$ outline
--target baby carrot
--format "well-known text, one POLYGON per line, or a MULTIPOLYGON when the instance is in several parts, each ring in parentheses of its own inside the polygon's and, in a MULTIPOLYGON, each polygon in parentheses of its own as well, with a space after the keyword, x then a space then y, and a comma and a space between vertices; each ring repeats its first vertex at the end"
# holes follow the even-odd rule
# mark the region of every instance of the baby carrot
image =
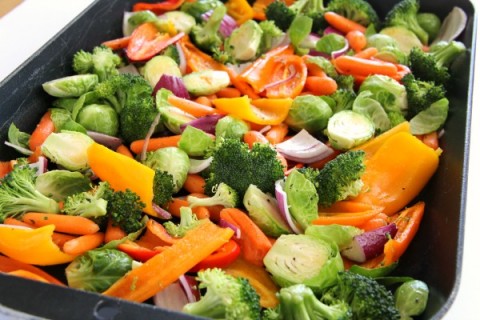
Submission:
POLYGON ((183 186, 183 188, 189 192, 190 193, 197 193, 204 194, 205 180, 205 179, 198 174, 188 174, 185 182, 183 186))
POLYGON ((378 49, 374 47, 368 47, 356 53, 355 56, 359 58, 369 59, 373 57, 378 53, 378 49))
POLYGON ((77 255, 81 254, 85 252, 96 248, 102 244, 104 240, 104 233, 100 232, 89 234, 80 236, 66 242, 63 246, 63 251, 68 254, 73 255, 77 255))
POLYGON ((319 76, 307 76, 305 84, 305 88, 311 92, 315 95, 331 95, 336 91, 338 87, 336 82, 333 78, 326 76, 323 77, 319 76))
POLYGON ((199 103, 194 101, 178 97, 172 94, 168 98, 168 102, 172 105, 196 117, 200 117, 208 115, 216 114, 221 113, 214 108, 199 103))
POLYGON ((255 142, 256 143, 269 143, 268 139, 260 132, 255 130, 250 130, 246 132, 243 137, 243 141, 249 145, 249 148, 252 148, 255 142))
POLYGON ((278 125, 272 125, 270 130, 268 130, 265 134, 266 139, 272 144, 274 145, 284 141, 288 133, 288 129, 289 129, 287 125, 283 123, 282 123, 278 125))
MULTIPOLYGON (((180 208, 183 207, 189 207, 189 203, 186 199, 176 198, 172 198, 172 200, 168 203, 167 208, 166 208, 168 212, 170 212, 173 216, 180 217, 180 208)), ((200 219, 206 215, 206 211, 204 209, 209 209, 207 208, 202 206, 199 206, 192 208, 192 212, 200 219)))
POLYGON ((99 231, 99 226, 93 221, 83 217, 79 216, 73 216, 60 214, 48 213, 33 212, 29 212, 24 215, 22 221, 24 222, 33 224, 36 227, 40 227, 48 225, 55 225, 55 231, 78 235, 91 234, 95 233, 99 231))
POLYGON ((362 25, 341 15, 331 11, 328 11, 324 13, 324 17, 328 24, 338 30, 346 34, 351 31, 353 30, 357 30, 364 33, 367 29, 362 25))
POLYGON ((382 213, 378 213, 378 214, 361 226, 359 227, 365 231, 369 231, 388 225, 388 217, 386 214, 382 213))
POLYGON ((133 158, 134 158, 132 153, 131 152, 128 148, 128 147, 123 144, 121 144, 116 148, 116 152, 118 152, 128 157, 133 158))
POLYGON ((240 97, 242 96, 242 92, 238 89, 234 87, 227 87, 219 90, 216 94, 218 98, 231 98, 240 97))
MULTIPOLYGON (((176 147, 182 135, 174 135, 170 136, 151 138, 148 142, 147 151, 151 151, 166 147, 176 147)), ((130 148, 133 152, 137 154, 141 153, 145 143, 145 140, 137 140, 130 143, 130 148)))
POLYGON ((367 39, 364 33, 358 30, 351 30, 353 31, 349 31, 346 35, 346 38, 348 42, 350 47, 356 52, 359 52, 365 48, 367 44, 367 39))
POLYGON ((20 226, 24 227, 33 228, 36 227, 32 225, 32 224, 18 220, 18 219, 11 217, 7 217, 6 219, 5 217, 3 224, 8 225, 20 226))
POLYGON ((109 220, 105 231, 105 240, 104 238, 105 243, 107 243, 114 240, 119 240, 127 236, 126 232, 118 226, 114 225, 113 226, 113 222, 110 218, 109 220))
POLYGON ((378 60, 358 58, 359 57, 351 56, 344 55, 339 57, 334 60, 334 64, 338 71, 342 73, 355 75, 366 76, 374 74, 386 75, 392 77, 396 75, 398 71, 396 65, 392 63, 378 60))
POLYGON ((212 107, 212 103, 210 99, 206 96, 200 96, 196 98, 195 101, 196 102, 203 105, 210 107, 212 107))
POLYGON ((55 231, 52 235, 52 241, 60 248, 64 247, 63 246, 66 242, 76 238, 77 237, 73 235, 56 232, 55 231))

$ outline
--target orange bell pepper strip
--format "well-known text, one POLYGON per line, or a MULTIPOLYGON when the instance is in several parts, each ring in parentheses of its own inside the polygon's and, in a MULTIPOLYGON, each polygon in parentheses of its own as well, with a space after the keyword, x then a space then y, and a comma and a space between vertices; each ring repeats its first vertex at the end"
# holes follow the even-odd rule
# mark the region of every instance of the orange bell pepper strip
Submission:
POLYGON ((178 42, 185 56, 188 69, 194 72, 206 70, 210 70, 227 71, 228 68, 221 63, 215 60, 209 55, 203 52, 194 45, 187 37, 183 37, 178 42))
POLYGON ((307 79, 307 68, 303 59, 296 55, 283 55, 279 57, 271 59, 275 64, 272 74, 270 76, 270 82, 268 87, 264 87, 268 98, 288 98, 286 97, 294 98, 300 94, 303 90, 307 79))
POLYGON ((149 3, 139 2, 134 4, 133 7, 133 12, 142 11, 147 11, 145 10, 151 11, 157 15, 180 8, 185 1, 186 0, 165 0, 167 1, 163 1, 155 3, 149 3))
POLYGON ((225 4, 225 5, 227 9, 227 14, 233 18, 239 25, 253 18, 254 14, 253 8, 250 5, 247 0, 228 0, 225 4))
POLYGON ((31 229, 20 227, 0 225, 0 253, 18 261, 29 264, 45 266, 66 263, 72 261, 76 256, 63 253, 58 246, 53 242, 52 237, 55 227, 54 225, 49 225, 35 229, 31 229))
POLYGON ((400 132, 406 132, 406 133, 410 132, 409 122, 405 121, 386 131, 372 139, 361 145, 352 150, 361 150, 365 151, 367 159, 374 155, 378 149, 382 146, 387 139, 400 132))
POLYGON ((403 132, 399 132, 387 139, 370 158, 365 161, 366 166, 365 173, 361 176, 365 186, 365 191, 354 197, 351 201, 361 202, 381 208, 382 212, 388 215, 394 214, 409 204, 418 194, 424 187, 435 172, 439 164, 439 153, 427 146, 418 139, 409 133, 403 132))
POLYGON ((93 143, 87 150, 88 163, 92 171, 103 181, 107 181, 115 191, 124 191, 129 189, 137 194, 145 205, 144 212, 153 216, 158 216, 152 205, 153 197, 153 182, 155 171, 135 160, 110 149, 97 143, 93 143))

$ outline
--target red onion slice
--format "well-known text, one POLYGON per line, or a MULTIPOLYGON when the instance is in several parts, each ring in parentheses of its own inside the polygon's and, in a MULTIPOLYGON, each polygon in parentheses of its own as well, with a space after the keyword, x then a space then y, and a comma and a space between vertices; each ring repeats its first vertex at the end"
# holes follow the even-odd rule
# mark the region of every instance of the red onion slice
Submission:
POLYGON ((323 159, 334 153, 334 150, 322 142, 311 135, 305 130, 303 129, 290 139, 275 145, 275 148, 286 158, 297 162, 308 163, 312 163, 323 159))
POLYGON ((156 293, 153 297, 153 301, 156 306, 162 308, 175 311, 182 311, 185 304, 189 303, 188 298, 180 282, 181 281, 176 281, 160 291, 156 293))
POLYGON ((204 170, 209 167, 213 159, 213 157, 210 157, 206 159, 196 159, 190 158, 190 167, 188 172, 191 174, 194 174, 202 172, 204 170))
POLYGON ((194 276, 183 275, 179 277, 179 281, 187 297, 189 303, 191 303, 195 302, 200 299, 200 295, 197 288, 197 284, 198 284, 194 276))
MULTIPOLYGON (((226 14, 225 14, 223 18, 219 29, 219 33, 225 38, 230 36, 234 29, 236 29, 238 26, 236 22, 230 15, 226 14)), ((207 12, 202 14, 201 17, 204 21, 207 21, 211 16, 213 12, 213 10, 211 10, 207 12)))
POLYGON ((219 120, 225 116, 220 114, 219 114, 216 114, 212 115, 207 115, 193 120, 180 126, 180 131, 181 129, 182 133, 187 126, 191 126, 210 134, 215 134, 215 128, 219 120))
POLYGON ((287 224, 294 233, 299 234, 303 233, 302 230, 293 219, 290 213, 288 208, 287 197, 286 193, 284 190, 284 180, 280 179, 275 182, 275 194, 281 214, 287 224))
POLYGON ((153 96, 155 96, 158 90, 163 88, 171 91, 176 96, 181 98, 190 99, 190 96, 186 87, 183 81, 180 77, 175 76, 166 74, 163 74, 160 78, 156 84, 152 93, 153 96))
POLYGON ((155 203, 152 203, 152 206, 154 210, 157 214, 159 218, 167 220, 172 218, 172 217, 171 213, 164 209, 162 207, 155 203))
POLYGON ((97 132, 91 131, 87 131, 87 135, 94 140, 94 141, 107 147, 114 150, 124 142, 121 138, 97 132))
POLYGON ((241 237, 241 229, 239 228, 235 225, 226 220, 222 219, 220 219, 219 224, 221 227, 228 228, 232 229, 235 233, 235 237, 236 239, 240 239, 241 237))

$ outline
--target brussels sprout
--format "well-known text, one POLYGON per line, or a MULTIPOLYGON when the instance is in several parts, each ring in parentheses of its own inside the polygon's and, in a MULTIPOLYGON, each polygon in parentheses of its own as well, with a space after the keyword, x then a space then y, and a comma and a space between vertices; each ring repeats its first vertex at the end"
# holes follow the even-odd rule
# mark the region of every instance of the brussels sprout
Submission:
POLYGON ((159 109, 161 116, 161 123, 170 131, 175 134, 181 134, 181 126, 184 125, 196 118, 178 108, 171 106, 166 107, 160 107, 159 109))
POLYGON ((293 101, 287 117, 285 121, 288 126, 295 130, 301 131, 300 130, 304 129, 311 133, 315 133, 320 132, 326 128, 328 123, 329 118, 334 114, 330 106, 325 100, 320 97, 312 95, 297 96, 293 101))
POLYGON ((329 34, 324 36, 320 39, 317 41, 315 46, 317 51, 328 54, 331 54, 332 52, 340 50, 345 47, 346 43, 346 39, 342 36, 335 33, 331 33, 329 34))
POLYGON ((78 97, 87 92, 91 91, 98 84, 99 80, 97 75, 91 74, 84 74, 78 75, 70 76, 53 80, 47 82, 42 84, 43 89, 52 96, 61 98, 72 97, 78 97))
POLYGON ((355 99, 353 104, 352 111, 362 114, 366 116, 371 119, 374 124, 377 132, 384 132, 392 127, 390 120, 386 112, 383 108, 381 104, 377 100, 373 99, 373 94, 369 91, 363 91, 355 99))
POLYGON ((326 133, 333 148, 340 150, 348 150, 357 146, 371 139, 375 133, 375 125, 368 117, 350 110, 343 110, 331 116, 327 128, 326 133))
POLYGON ((417 16, 417 20, 421 28, 427 32, 428 34, 428 39, 433 40, 437 37, 441 28, 442 22, 441 20, 436 14, 427 12, 422 12, 424 13, 418 13, 417 16))
POLYGON ((288 226, 282 217, 276 199, 272 196, 263 192, 259 188, 252 184, 247 189, 244 195, 243 203, 248 212, 250 217, 267 236, 278 237, 283 234, 291 233, 288 226))
POLYGON ((332 285, 336 282, 338 272, 343 270, 343 263, 341 257, 337 248, 329 243, 311 236, 299 234, 295 235, 283 235, 278 238, 263 260, 267 270, 271 273, 274 280, 279 286, 284 287, 296 284, 303 284, 311 288, 314 292, 319 293, 324 289, 332 285))
POLYGON ((374 47, 378 49, 378 54, 377 52, 376 57, 385 61, 396 63, 400 63, 405 64, 407 61, 407 54, 401 51, 396 41, 391 37, 385 34, 375 33, 367 38, 367 47, 374 47))
POLYGON ((226 51, 232 56, 235 61, 248 61, 253 59, 257 56, 261 43, 263 31, 257 22, 253 20, 247 20, 245 23, 241 24, 238 28, 234 29, 230 36, 227 39, 225 45, 226 51))
POLYGON ((188 125, 183 132, 180 139, 178 143, 178 147, 184 151, 190 156, 204 156, 207 150, 214 145, 214 140, 205 132, 199 129, 192 126, 188 125))
POLYGON ((381 30, 379 34, 384 34, 389 36, 393 38, 397 43, 398 47, 404 54, 408 55, 414 47, 422 48, 423 46, 422 42, 418 38, 413 32, 406 28, 401 26, 391 26, 393 27, 388 27, 381 30))
POLYGON ((289 210, 293 218, 305 229, 310 223, 314 219, 318 217, 318 205, 319 197, 314 184, 301 173, 297 170, 293 170, 288 176, 286 180, 284 189, 286 193, 289 210))
POLYGON ((89 168, 88 161, 87 150, 94 142, 90 137, 85 134, 73 131, 64 131, 59 133, 51 133, 42 145, 41 148, 42 153, 53 162, 58 164, 69 170, 76 171, 81 171, 89 168))
POLYGON ((353 237, 364 232, 360 229, 352 226, 334 225, 311 225, 305 229, 305 234, 328 242, 330 241, 336 243, 340 250, 341 250, 349 245, 353 239, 353 237))
POLYGON ((191 1, 193 2, 188 1, 182 4, 180 8, 181 11, 186 13, 192 16, 196 19, 197 22, 203 22, 201 15, 220 6, 224 5, 221 1, 217 0, 199 0, 197 1, 191 1))
POLYGON ((94 292, 102 292, 109 288, 112 284, 132 269, 132 265, 134 262, 131 257, 122 251, 111 249, 98 249, 88 251, 84 254, 74 259, 66 268, 66 276, 69 287, 94 292))
POLYGON ((44 195, 58 201, 63 201, 68 196, 78 193, 90 190, 91 188, 91 180, 80 172, 74 172, 66 170, 50 170, 38 176, 35 182, 36 189, 44 195))
POLYGON ((111 106, 103 104, 91 104, 82 108, 78 114, 77 119, 78 123, 87 129, 93 131, 105 134, 112 136, 117 136, 119 128, 118 114, 111 106))
POLYGON ((186 13, 181 11, 168 11, 163 14, 158 18, 161 20, 165 20, 172 23, 177 31, 179 32, 183 32, 187 34, 191 31, 192 27, 196 24, 195 18, 189 14, 186 13))
POLYGON ((88 131, 82 125, 72 119, 70 112, 64 109, 58 108, 50 108, 52 122, 54 123, 55 131, 58 132, 64 130, 73 131, 77 131, 82 133, 86 133, 88 131))
POLYGON ((417 280, 413 280, 404 283, 396 289, 394 294, 395 300, 395 304, 403 318, 407 318, 411 316, 415 316, 419 315, 423 313, 426 307, 428 301, 429 289, 427 285, 423 281, 417 280))
POLYGON ((182 187, 187 177, 190 165, 190 161, 187 153, 179 148, 175 147, 167 147, 152 151, 147 153, 145 161, 143 163, 154 170, 158 170, 165 171, 170 174, 171 174, 174 180, 174 193, 178 192, 182 187))
POLYGON ((359 89, 359 93, 369 90, 372 94, 372 98, 378 101, 382 105, 386 112, 399 112, 406 113, 408 106, 406 88, 395 80, 390 77, 382 75, 371 75, 365 79, 359 89))
POLYGON ((158 20, 157 16, 151 11, 147 10, 142 10, 144 11, 130 12, 125 12, 124 19, 124 29, 123 31, 125 36, 131 35, 135 28, 144 23, 149 22, 154 22, 158 20))
POLYGON ((437 101, 432 104, 426 109, 420 112, 416 115, 409 121, 410 125, 410 132, 415 135, 427 134, 437 130, 441 128, 445 122, 447 118, 449 109, 449 101, 446 97, 437 101))
POLYGON ((215 127, 215 135, 217 138, 223 138, 242 139, 244 134, 249 130, 250 130, 250 126, 244 121, 240 119, 234 117, 229 114, 218 121, 215 127))
POLYGON ((163 74, 179 77, 181 78, 182 74, 179 67, 175 61, 175 60, 168 56, 158 55, 148 61, 145 65, 141 70, 143 76, 150 84, 154 88, 159 80, 163 74))

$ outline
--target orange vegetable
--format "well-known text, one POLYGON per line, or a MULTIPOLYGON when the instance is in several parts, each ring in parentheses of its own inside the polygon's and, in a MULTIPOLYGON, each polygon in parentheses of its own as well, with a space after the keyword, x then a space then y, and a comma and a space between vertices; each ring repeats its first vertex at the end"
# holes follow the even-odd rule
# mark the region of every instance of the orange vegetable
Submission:
POLYGON ((324 213, 320 213, 319 217, 312 221, 312 224, 317 225, 328 225, 335 224, 353 226, 359 227, 364 224, 378 214, 378 210, 367 210, 367 211, 348 213, 338 213, 329 215, 324 213))
POLYGON ((378 53, 378 49, 375 47, 370 47, 363 49, 363 50, 356 53, 355 56, 359 58, 368 59, 372 58, 373 57, 378 53))
POLYGON ((132 270, 122 277, 103 293, 108 296, 112 296, 132 301, 142 302, 150 298, 156 293, 175 281, 198 263, 207 257, 224 244, 231 238, 234 232, 228 228, 221 228, 205 219, 205 222, 190 231, 182 238, 159 254, 156 255, 139 267, 132 270))
POLYGON ((208 96, 200 96, 194 99, 195 102, 205 106, 212 107, 212 103, 208 96))
POLYGON ((95 233, 99 231, 99 227, 96 223, 89 219, 79 216, 74 216, 61 214, 49 213, 32 212, 28 212, 23 215, 22 220, 23 222, 31 224, 37 227, 41 227, 49 225, 54 225, 55 231, 78 235, 82 235, 91 234, 95 233))
POLYGON ((105 243, 116 240, 119 240, 127 236, 127 234, 123 229, 118 226, 113 225, 113 221, 109 218, 105 232, 105 237, 104 239, 105 243))
POLYGON ((7 174, 12 171, 13 168, 11 162, 9 161, 0 161, 0 179, 4 177, 7 174))
POLYGON ((178 97, 172 94, 168 96, 168 101, 172 106, 176 107, 189 114, 195 117, 200 117, 208 115, 218 114, 222 112, 220 112, 214 108, 199 103, 194 101, 178 97))
POLYGON ((126 147, 126 146, 122 144, 116 148, 116 152, 117 152, 128 157, 133 158, 133 155, 128 147, 126 147))
POLYGON ((104 233, 100 232, 96 232, 98 233, 89 234, 77 237, 64 243, 63 247, 63 251, 68 254, 75 255, 83 254, 87 251, 94 249, 100 246, 104 241, 104 233))
POLYGON ((205 183, 205 179, 201 176, 198 174, 188 174, 185 182, 183 186, 183 188, 189 192, 190 193, 198 193, 203 194, 204 192, 205 183))
POLYGON ((365 231, 369 231, 385 226, 389 224, 387 215, 383 213, 378 213, 378 214, 364 224, 359 227, 365 231))
POLYGON ((228 0, 225 4, 225 5, 227 9, 227 14, 231 16, 239 25, 253 18, 254 14, 253 8, 250 5, 247 0, 228 0))
POLYGON ((77 236, 75 235, 67 234, 56 232, 55 231, 52 235, 52 240, 59 248, 63 248, 63 246, 65 243, 66 242, 76 238, 77 236))
POLYGON ((221 63, 215 60, 209 55, 203 52, 194 45, 187 37, 183 37, 178 42, 181 48, 185 55, 186 60, 188 69, 193 72, 197 71, 210 70, 217 70, 226 71, 229 69, 221 63))
POLYGON ((396 65, 392 63, 379 60, 359 58, 360 57, 352 56, 342 55, 333 60, 334 64, 336 68, 340 73, 345 74, 360 76, 366 76, 374 74, 384 75, 392 77, 396 76, 398 71, 396 65))
POLYGON ((106 41, 101 44, 105 46, 115 51, 115 50, 119 50, 127 48, 131 39, 131 36, 127 36, 125 37, 119 38, 106 41))
MULTIPOLYGON (((173 198, 167 205, 167 209, 173 216, 180 217, 180 208, 183 207, 189 207, 189 203, 186 199, 178 198, 173 198)), ((199 206, 192 208, 192 212, 200 219, 205 217, 206 213, 205 209, 210 213, 210 209, 206 209, 206 207, 202 206, 199 206)), ((202 196, 207 196, 203 194, 197 194, 195 195, 199 197, 202 196)))
POLYGON ((345 36, 348 42, 350 47, 357 53, 364 49, 366 47, 367 43, 367 39, 364 33, 358 30, 353 30, 348 32, 345 36))
POLYGON ((332 77, 326 76, 307 76, 305 83, 305 89, 310 91, 313 95, 331 95, 336 91, 338 87, 336 82, 332 77))
POLYGON ((409 122, 405 121, 385 132, 379 135, 365 143, 353 149, 356 150, 363 150, 366 154, 366 158, 369 158, 375 154, 378 150, 385 142, 388 139, 394 135, 400 132, 405 132, 407 133, 410 132, 409 122))
POLYGON ((25 270, 17 270, 9 272, 7 274, 20 277, 27 279, 33 280, 41 282, 48 283, 49 281, 43 277, 35 273, 25 270))
MULTIPOLYGON (((270 60, 274 64, 272 72, 269 76, 269 82, 264 85, 267 98, 294 98, 302 92, 307 78, 307 68, 302 58, 296 55, 283 55, 270 60)), ((265 74, 270 70, 264 70, 265 74)))
POLYGON ((435 150, 437 150, 439 147, 439 143, 438 134, 435 130, 435 132, 430 133, 420 136, 419 137, 422 142, 426 145, 435 150))
POLYGON ((168 246, 173 244, 178 241, 178 238, 172 237, 165 229, 162 224, 152 219, 149 219, 146 225, 145 232, 141 237, 141 238, 136 241, 136 243, 147 248, 154 249, 155 247, 168 246))
POLYGON ((328 24, 338 30, 346 34, 351 31, 356 30, 357 30, 364 33, 367 29, 362 25, 345 17, 341 15, 331 11, 328 11, 324 13, 324 17, 328 24))
POLYGON ((51 112, 47 111, 42 117, 34 130, 31 135, 29 141, 29 147, 31 151, 34 151, 41 146, 46 139, 51 133, 55 131, 54 123, 51 118, 51 112))
POLYGON ((216 94, 218 98, 233 98, 242 96, 242 92, 238 89, 234 87, 227 87, 219 90, 216 94))
POLYGON ((280 143, 284 141, 288 133, 289 128, 285 123, 281 123, 281 124, 271 126, 271 127, 265 134, 266 139, 273 145, 280 143))
MULTIPOLYGON (((50 283, 58 285, 64 285, 62 282, 41 269, 29 264, 21 262, 5 256, 0 255, 0 272, 8 273, 12 274, 12 272, 25 271, 38 276, 50 283)), ((13 273, 18 276, 18 274, 13 273)))
POLYGON ((170 11, 178 9, 185 1, 186 0, 165 0, 167 1, 162 1, 154 3, 149 3, 139 2, 134 4, 133 7, 133 12, 143 11, 147 10, 151 11, 157 15, 159 15, 168 11, 170 11))
POLYGON ((255 130, 248 130, 243 136, 243 141, 248 144, 250 149, 252 148, 255 143, 269 143, 268 139, 260 132, 255 130))
MULTIPOLYGON (((153 151, 161 148, 170 147, 177 147, 179 141, 182 135, 173 135, 171 136, 167 136, 151 138, 148 140, 147 151, 153 151)), ((130 148, 133 152, 137 154, 141 153, 144 148, 145 140, 141 139, 143 140, 138 140, 134 141, 130 144, 130 148)))

